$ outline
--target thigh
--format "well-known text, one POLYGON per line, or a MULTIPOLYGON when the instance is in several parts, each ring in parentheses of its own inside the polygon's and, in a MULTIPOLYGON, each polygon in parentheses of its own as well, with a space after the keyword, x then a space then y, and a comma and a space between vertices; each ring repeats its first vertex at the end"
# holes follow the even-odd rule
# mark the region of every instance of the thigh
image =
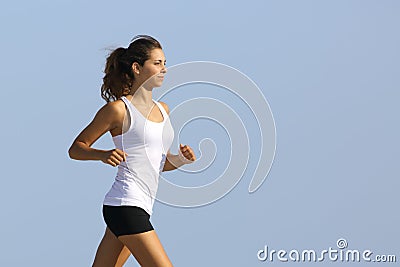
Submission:
POLYGON ((171 267, 173 266, 164 249, 154 229, 146 232, 136 234, 126 235, 122 235, 117 238, 129 249, 132 254, 142 267, 171 267))
POLYGON ((107 227, 104 235, 98 247, 93 265, 93 267, 122 267, 129 257, 131 253, 127 247, 122 243, 117 238, 107 227))

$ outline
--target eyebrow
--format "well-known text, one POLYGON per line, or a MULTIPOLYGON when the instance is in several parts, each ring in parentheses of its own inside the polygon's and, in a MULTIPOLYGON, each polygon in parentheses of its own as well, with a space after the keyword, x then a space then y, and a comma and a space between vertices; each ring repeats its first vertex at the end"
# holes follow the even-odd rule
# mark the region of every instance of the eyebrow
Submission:
MULTIPOLYGON (((156 62, 160 62, 161 64, 162 60, 158 59, 160 60, 153 60, 156 62)), ((166 62, 166 60, 163 61, 166 62)))

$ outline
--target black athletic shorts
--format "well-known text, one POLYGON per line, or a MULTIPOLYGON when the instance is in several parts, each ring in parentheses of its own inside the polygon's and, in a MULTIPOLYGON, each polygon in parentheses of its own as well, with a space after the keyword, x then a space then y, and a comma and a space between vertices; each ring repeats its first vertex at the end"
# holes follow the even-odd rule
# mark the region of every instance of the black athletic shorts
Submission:
POLYGON ((149 231, 154 229, 150 221, 149 222, 150 216, 144 209, 136 206, 115 206, 103 205, 103 217, 107 226, 115 236, 120 237, 118 236, 127 235, 141 233, 149 231))

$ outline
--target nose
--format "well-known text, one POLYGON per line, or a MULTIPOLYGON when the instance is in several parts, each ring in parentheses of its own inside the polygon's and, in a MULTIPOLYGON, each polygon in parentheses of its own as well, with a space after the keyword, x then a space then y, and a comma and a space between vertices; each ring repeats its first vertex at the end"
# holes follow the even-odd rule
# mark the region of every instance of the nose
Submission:
POLYGON ((167 69, 165 65, 164 65, 161 71, 161 73, 166 73, 167 71, 167 69))

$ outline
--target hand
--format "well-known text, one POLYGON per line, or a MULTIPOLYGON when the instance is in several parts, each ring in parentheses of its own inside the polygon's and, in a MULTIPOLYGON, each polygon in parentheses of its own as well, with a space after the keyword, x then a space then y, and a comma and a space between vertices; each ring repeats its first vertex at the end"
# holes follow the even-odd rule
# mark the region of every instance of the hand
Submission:
POLYGON ((196 157, 191 147, 187 145, 184 145, 180 144, 178 152, 179 157, 183 163, 188 164, 189 164, 195 161, 196 159, 196 157))
POLYGON ((111 149, 113 150, 105 151, 104 152, 103 156, 101 159, 102 162, 106 164, 108 164, 114 167, 115 167, 121 163, 121 161, 126 161, 126 156, 129 156, 125 152, 119 149, 111 149))

